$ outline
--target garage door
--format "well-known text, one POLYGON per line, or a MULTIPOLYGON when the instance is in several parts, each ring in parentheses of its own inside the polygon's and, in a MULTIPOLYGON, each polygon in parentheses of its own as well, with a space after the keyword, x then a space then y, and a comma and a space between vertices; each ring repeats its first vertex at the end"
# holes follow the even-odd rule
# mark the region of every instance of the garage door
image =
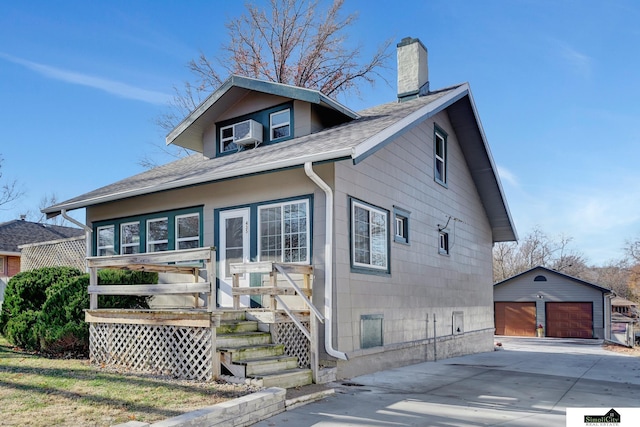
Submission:
POLYGON ((535 302, 495 302, 494 308, 495 312, 496 335, 521 336, 535 336, 536 320, 536 307, 535 302))
POLYGON ((547 327, 546 336, 550 337, 569 338, 593 338, 593 308, 591 302, 546 302, 546 325, 547 327))

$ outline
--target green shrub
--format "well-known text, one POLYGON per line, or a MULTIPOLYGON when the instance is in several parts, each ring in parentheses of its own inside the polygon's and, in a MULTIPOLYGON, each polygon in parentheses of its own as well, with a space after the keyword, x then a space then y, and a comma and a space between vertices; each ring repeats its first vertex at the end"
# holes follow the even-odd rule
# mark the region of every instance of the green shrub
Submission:
POLYGON ((35 331, 35 327, 38 321, 40 311, 27 310, 11 318, 11 320, 7 323, 4 334, 8 341, 14 345, 29 350, 38 350, 38 338, 35 331))
POLYGON ((40 310, 47 298, 47 289, 54 284, 59 281, 78 276, 82 274, 80 270, 68 267, 50 267, 19 273, 10 279, 5 292, 5 298, 0 315, 0 333, 6 335, 6 329, 10 321, 22 313, 30 310, 36 312, 40 310))
MULTIPOLYGON (((36 326, 36 333, 39 338, 40 351, 56 354, 72 352, 86 355, 88 351, 89 337, 89 327, 84 321, 84 310, 89 308, 89 295, 87 291, 89 284, 89 274, 58 282, 49 289, 49 296, 43 306, 41 315, 36 326)), ((157 273, 137 272, 118 270, 102 270, 98 272, 99 284, 150 284, 157 283, 158 278, 157 273)), ((99 308, 141 308, 148 309, 148 297, 142 296, 99 296, 99 308)))
MULTIPOLYGON (((84 321, 84 310, 89 308, 89 295, 87 291, 89 284, 89 275, 72 268, 45 268, 18 274, 9 282, 0 318, 0 331, 12 344, 30 350, 58 354, 71 352, 85 354, 88 350, 89 335, 88 326, 84 321)), ((98 284, 157 284, 158 277, 157 273, 116 270, 102 270, 98 272, 98 284)), ((149 296, 99 296, 99 308, 149 308, 148 302, 149 296)))

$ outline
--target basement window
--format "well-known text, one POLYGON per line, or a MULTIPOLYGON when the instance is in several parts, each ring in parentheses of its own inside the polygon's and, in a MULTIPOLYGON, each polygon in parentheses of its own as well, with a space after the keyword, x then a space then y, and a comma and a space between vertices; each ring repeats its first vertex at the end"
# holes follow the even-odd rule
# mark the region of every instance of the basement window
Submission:
POLYGON ((383 346, 383 314, 374 314, 372 315, 361 315, 361 349, 383 346))

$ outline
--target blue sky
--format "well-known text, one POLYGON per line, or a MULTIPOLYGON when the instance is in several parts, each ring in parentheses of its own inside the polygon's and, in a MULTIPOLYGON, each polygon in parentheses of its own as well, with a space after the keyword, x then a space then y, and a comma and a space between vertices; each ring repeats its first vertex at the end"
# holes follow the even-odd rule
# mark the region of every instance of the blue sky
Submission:
MULTIPOLYGON (((640 126, 640 78, 640 4, 634 0, 593 1, 589 0, 437 0, 396 1, 346 0, 345 12, 357 11, 360 16, 349 32, 350 43, 362 45, 364 57, 390 37, 395 43, 407 36, 420 38, 429 50, 429 68, 431 89, 469 81, 519 235, 524 236, 537 226, 554 239, 562 234, 574 238, 570 248, 584 253, 590 263, 598 265, 621 257, 625 240, 640 237, 640 126)), ((60 202, 144 170, 138 162, 164 140, 164 133, 154 122, 173 93, 173 86, 192 78, 185 65, 202 52, 214 58, 227 38, 224 22, 245 10, 241 1, 42 1, 4 2, 0 9, 0 154, 3 158, 3 180, 17 179, 26 194, 20 201, 0 211, 0 221, 16 218, 22 213, 36 214, 42 196, 55 193, 60 202)), ((375 87, 361 86, 360 95, 338 100, 355 110, 395 100, 395 58, 375 87)))

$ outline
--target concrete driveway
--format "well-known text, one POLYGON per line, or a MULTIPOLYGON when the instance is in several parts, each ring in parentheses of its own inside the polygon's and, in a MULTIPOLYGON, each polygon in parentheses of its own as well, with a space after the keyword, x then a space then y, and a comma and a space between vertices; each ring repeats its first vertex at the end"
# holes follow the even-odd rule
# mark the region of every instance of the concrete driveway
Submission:
POLYGON ((505 426, 565 426, 565 411, 567 407, 600 407, 607 408, 640 406, 640 358, 607 351, 601 348, 602 341, 541 338, 496 337, 496 342, 503 343, 502 350, 418 364, 362 376, 333 384, 337 393, 326 399, 293 409, 256 424, 260 427, 273 426, 472 426, 496 425, 505 426))

